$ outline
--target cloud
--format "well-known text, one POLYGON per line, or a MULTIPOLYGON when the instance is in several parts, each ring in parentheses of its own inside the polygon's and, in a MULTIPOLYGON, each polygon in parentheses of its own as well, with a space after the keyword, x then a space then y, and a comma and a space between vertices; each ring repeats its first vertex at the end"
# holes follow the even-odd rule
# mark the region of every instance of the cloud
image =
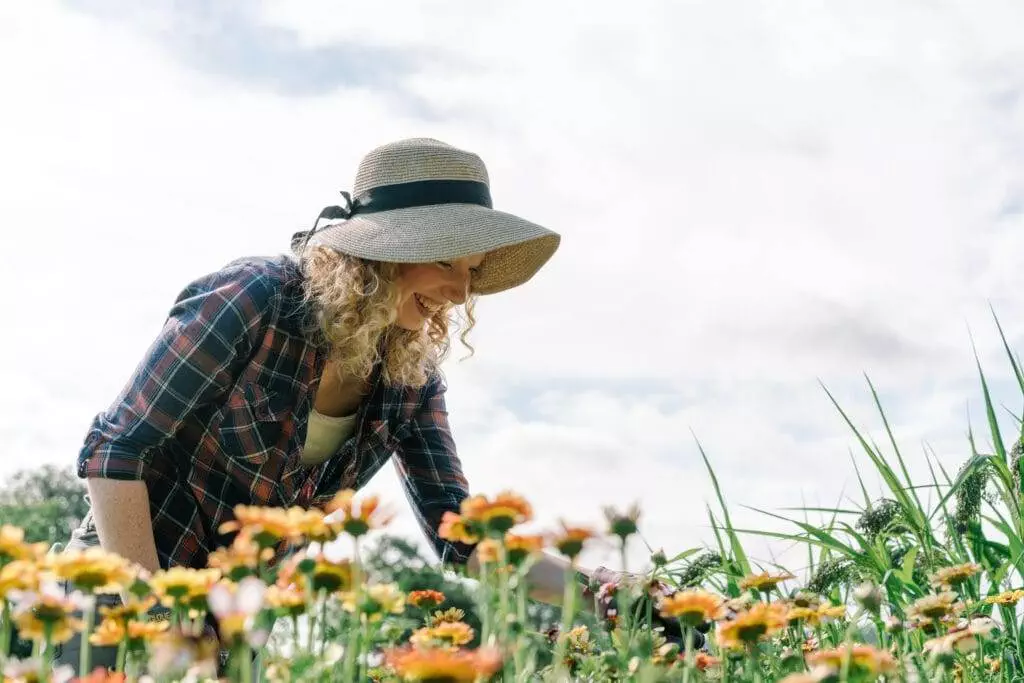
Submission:
MULTIPOLYGON (((0 276, 15 334, 0 336, 6 391, 0 401, 0 439, 18 460, 70 461, 90 418, 114 397, 186 281, 244 253, 276 253, 350 182, 361 154, 391 138, 427 134, 478 151, 488 163, 497 204, 562 232, 562 250, 527 287, 480 302, 473 360, 449 363, 451 420, 475 491, 512 487, 531 496, 543 525, 561 515, 600 523, 600 505, 642 502, 650 542, 670 550, 710 540, 705 505, 716 505, 696 440, 706 449, 739 525, 760 529, 776 523, 745 508, 829 505, 860 494, 851 459, 858 446, 818 381, 882 444, 887 443, 863 375, 874 380, 915 478, 927 478, 926 445, 951 472, 965 459, 968 416, 984 434, 971 334, 998 402, 1019 413, 1021 401, 988 311, 993 305, 1014 349, 1024 341, 1024 327, 1012 316, 1024 303, 1024 79, 1021 5, 1013 3, 882 4, 639 3, 627 11, 601 4, 363 3, 340 12, 334 2, 183 4, 159 11, 118 3, 79 2, 0 7, 0 58, 11 104, 0 132, 0 181, 17 191, 0 195, 4 268, 0 276)), ((384 471, 370 487, 400 498, 394 475, 384 471)), ((870 468, 861 470, 875 495, 883 490, 870 468)), ((759 544, 758 557, 779 553, 778 544, 759 544)), ((418 533, 404 509, 397 527, 418 533)), ((605 548, 592 561, 615 561, 605 548)))

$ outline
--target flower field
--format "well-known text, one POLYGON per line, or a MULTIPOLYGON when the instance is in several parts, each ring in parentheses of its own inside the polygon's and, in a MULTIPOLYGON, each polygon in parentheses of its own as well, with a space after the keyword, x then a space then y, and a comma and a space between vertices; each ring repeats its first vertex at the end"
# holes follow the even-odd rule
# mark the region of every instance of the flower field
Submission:
MULTIPOLYGON (((890 442, 887 454, 846 420, 887 489, 854 509, 823 510, 825 524, 786 519, 786 532, 735 529, 722 494, 709 514, 715 537, 704 547, 651 554, 650 569, 624 582, 578 583, 574 565, 587 544, 612 542, 624 552, 643 530, 642 508, 604 509, 605 525, 585 528, 559 521, 546 533, 524 533, 524 525, 537 521, 527 497, 509 491, 473 496, 441 522, 440 534, 451 540, 478 544, 481 573, 467 579, 432 567, 411 570, 398 561, 368 561, 374 537, 386 532, 390 514, 377 498, 343 490, 325 510, 240 507, 222 531, 235 533, 232 544, 213 553, 206 569, 171 568, 151 575, 100 549, 49 554, 45 546, 25 542, 20 528, 0 526, 0 590, 4 681, 302 681, 787 681, 1024 681, 1019 601, 1024 600, 1024 495, 1019 431, 1004 441, 985 379, 980 375, 990 433, 984 440, 970 434, 970 454, 955 474, 930 461, 932 480, 914 483, 879 403, 878 408, 890 442), (805 546, 811 566, 802 576, 752 562, 740 539, 751 533, 805 546), (530 598, 529 572, 542 552, 560 556, 566 563, 567 588, 560 607, 540 606, 530 598), (79 632, 87 643, 76 665, 53 666, 54 651, 79 632), (10 653, 12 628, 33 646, 32 655, 19 659, 10 653), (93 666, 92 654, 101 647, 116 650, 114 670, 93 666), (124 604, 90 609, 100 595, 128 595, 124 604), (268 561, 279 549, 288 549, 284 561, 268 561)), ((1024 375, 1010 352, 1008 359, 1024 396, 1024 375)), ((717 477, 708 465, 713 490, 719 492, 717 477)))

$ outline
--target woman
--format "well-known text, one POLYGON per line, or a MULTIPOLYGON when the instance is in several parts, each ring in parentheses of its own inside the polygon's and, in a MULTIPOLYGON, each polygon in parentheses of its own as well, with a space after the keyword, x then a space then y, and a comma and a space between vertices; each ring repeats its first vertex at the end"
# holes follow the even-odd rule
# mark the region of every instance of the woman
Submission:
MULTIPOLYGON (((86 479, 92 508, 67 548, 100 545, 152 571, 176 565, 205 567, 209 553, 229 540, 217 532, 236 505, 321 506, 343 488, 360 489, 392 457, 422 530, 443 562, 475 566, 472 547, 442 540, 436 533, 444 511, 456 511, 469 493, 446 417, 445 388, 438 366, 449 348, 449 315, 462 308, 471 328, 474 298, 514 288, 530 280, 555 252, 561 239, 555 232, 492 208, 486 167, 478 156, 433 139, 406 139, 378 147, 361 160, 347 206, 325 208, 310 232, 293 236, 292 254, 273 258, 242 258, 189 284, 177 299, 162 330, 116 401, 93 421, 78 459, 78 475, 86 479), (341 219, 316 229, 321 219, 341 219)), ((531 579, 538 599, 557 602, 563 593, 561 562, 549 557, 536 565, 531 579)), ((61 661, 77 662, 77 640, 62 648, 61 661)), ((92 661, 102 665, 107 654, 97 650, 92 661)))

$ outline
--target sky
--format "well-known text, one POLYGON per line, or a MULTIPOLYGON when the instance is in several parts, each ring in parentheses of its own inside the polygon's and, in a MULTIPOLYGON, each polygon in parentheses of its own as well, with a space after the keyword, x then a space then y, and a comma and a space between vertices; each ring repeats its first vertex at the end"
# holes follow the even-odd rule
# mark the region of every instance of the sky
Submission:
MULTIPOLYGON (((139 3, 122 0, 36 0, 0 4, 0 265, 8 332, 0 336, 0 476, 43 462, 73 464, 89 421, 115 398, 185 283, 240 256, 277 254, 352 182, 360 157, 378 144, 405 137, 434 137, 479 154, 488 166, 495 205, 560 232, 563 245, 548 265, 524 287, 481 300, 470 360, 456 343, 446 367, 450 421, 473 492, 519 491, 534 504, 537 530, 560 520, 602 526, 602 507, 641 504, 644 539, 669 554, 714 541, 705 506, 718 505, 698 447, 710 458, 738 527, 792 531, 794 527, 764 514, 802 506, 860 506, 855 463, 873 496, 883 489, 824 389, 890 454, 866 379, 873 381, 916 482, 928 479, 927 452, 952 473, 969 456, 968 427, 988 446, 975 352, 989 378, 1006 432, 1014 430, 1022 402, 993 320, 994 309, 1015 352, 1024 344, 1024 7, 1012 1, 878 2, 745 1, 637 2, 432 2, 348 3, 305 0, 139 3)), ((398 513, 391 531, 421 540, 392 468, 385 468, 368 486, 398 513)), ((804 559, 785 543, 746 535, 754 563, 804 559)), ((618 565, 611 545, 598 545, 585 554, 584 563, 618 565)), ((648 551, 634 542, 630 568, 643 567, 648 551)))

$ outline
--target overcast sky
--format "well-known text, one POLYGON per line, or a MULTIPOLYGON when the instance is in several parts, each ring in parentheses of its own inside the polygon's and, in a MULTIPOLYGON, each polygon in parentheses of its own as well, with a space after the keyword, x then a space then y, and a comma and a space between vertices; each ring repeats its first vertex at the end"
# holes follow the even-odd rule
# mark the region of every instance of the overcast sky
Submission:
MULTIPOLYGON (((927 446, 952 472, 968 457, 967 423, 985 429, 971 337, 993 382, 1007 430, 1022 407, 988 308, 994 306, 1015 350, 1024 343, 1024 7, 1013 1, 881 2, 632 2, 373 2, 298 1, 157 3, 37 0, 0 4, 0 274, 7 321, 1 336, 0 475, 40 462, 73 463, 89 422, 119 391, 185 283, 239 256, 277 253, 352 181, 359 158, 373 147, 399 137, 431 136, 479 153, 488 165, 496 205, 561 232, 562 248, 527 286, 480 302, 473 359, 464 362, 457 343, 447 369, 452 427, 474 491, 519 490, 533 501, 541 528, 559 518, 600 524, 600 506, 641 502, 648 541, 671 552, 712 540, 704 507, 714 498, 694 438, 701 439, 740 524, 779 529, 769 517, 743 509, 843 503, 858 490, 850 453, 868 467, 819 380, 874 438, 885 441, 863 374, 874 380, 915 474, 925 482, 927 446)), ((371 483, 400 513, 395 529, 419 539, 393 470, 387 468, 371 483)), ((751 540, 758 561, 782 555, 786 545, 751 540)), ((587 561, 615 561, 596 548, 587 561)))

